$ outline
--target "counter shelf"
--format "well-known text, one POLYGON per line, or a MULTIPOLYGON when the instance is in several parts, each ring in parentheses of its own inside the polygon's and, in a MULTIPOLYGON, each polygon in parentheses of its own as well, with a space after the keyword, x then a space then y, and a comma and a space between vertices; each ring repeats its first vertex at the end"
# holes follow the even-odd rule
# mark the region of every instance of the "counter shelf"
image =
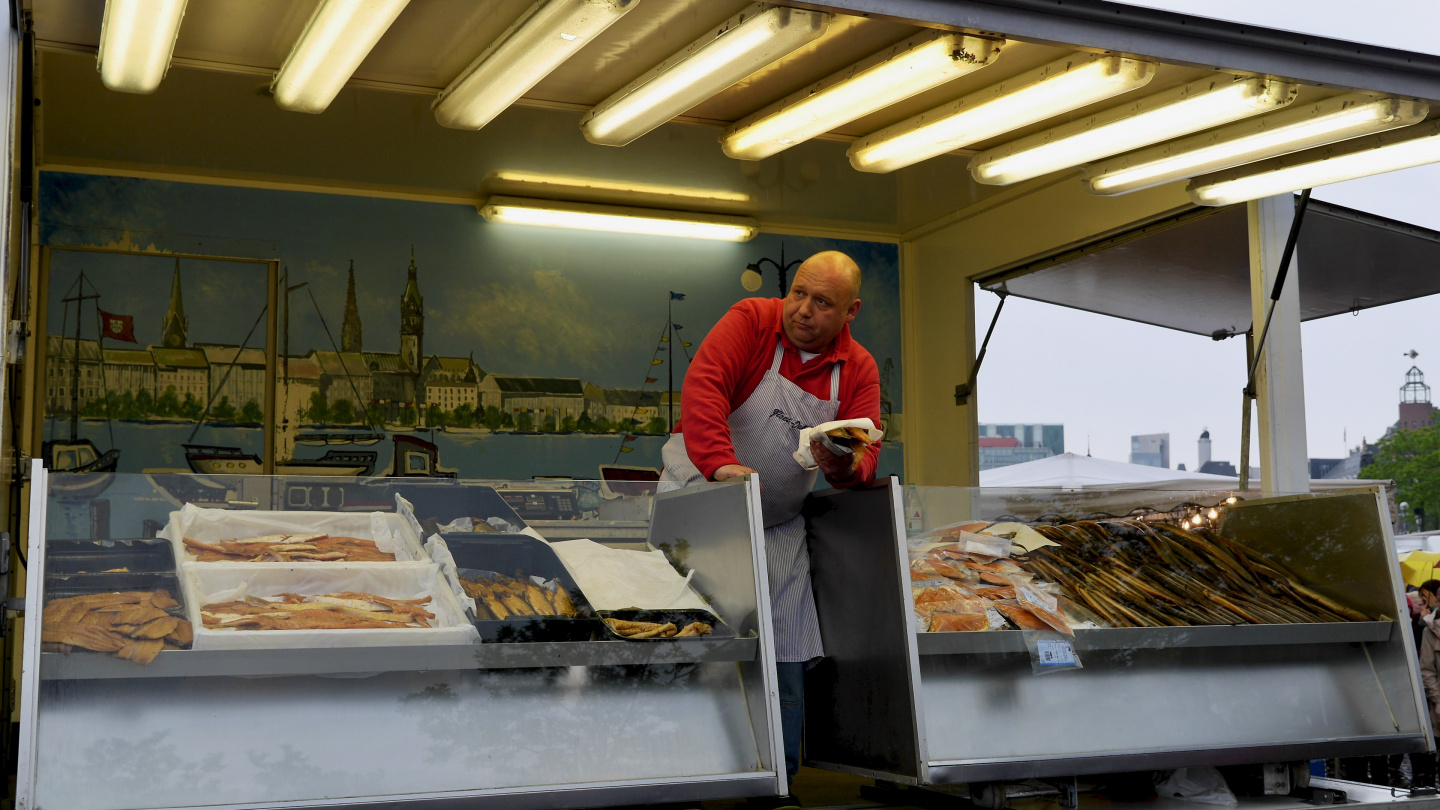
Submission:
POLYGON ((807 764, 913 785, 925 785, 1424 751, 1433 744, 1410 631, 1385 617, 1409 615, 1391 545, 1384 491, 1373 488, 1244 500, 1222 506, 1218 530, 1290 569, 1308 587, 1380 621, 1077 630, 1074 644, 1084 669, 1034 676, 1022 631, 920 633, 912 608, 907 536, 971 520, 1037 520, 1047 515, 1125 514, 1140 505, 1164 512, 1188 503, 1218 504, 1232 493, 903 488, 891 479, 860 490, 819 493, 809 505, 814 586, 826 659, 807 673, 807 764))
MULTIPOLYGON (((593 807, 770 795, 786 792, 758 485, 746 480, 649 495, 631 512, 651 516, 626 528, 623 547, 671 549, 672 560, 694 571, 692 583, 734 632, 733 637, 654 641, 593 640, 282 649, 166 650, 147 666, 94 651, 42 652, 39 632, 27 633, 24 645, 18 792, 23 807, 65 807, 74 810, 137 810, 221 805, 231 808, 349 806, 593 807)), ((417 520, 440 520, 428 507, 480 516, 504 482, 325 481, 305 478, 144 474, 53 475, 33 465, 27 591, 37 618, 51 588, 90 575, 46 576, 47 538, 56 538, 57 560, 84 544, 94 514, 104 514, 115 536, 144 537, 186 503, 213 508, 298 511, 394 511, 396 493, 415 505, 417 520)), ((614 521, 594 520, 596 538, 605 538, 614 521)), ((127 575, 173 580, 175 571, 127 575)), ((572 520, 567 527, 580 534, 591 520, 572 520)), ((476 534, 480 545, 508 536, 476 534)))

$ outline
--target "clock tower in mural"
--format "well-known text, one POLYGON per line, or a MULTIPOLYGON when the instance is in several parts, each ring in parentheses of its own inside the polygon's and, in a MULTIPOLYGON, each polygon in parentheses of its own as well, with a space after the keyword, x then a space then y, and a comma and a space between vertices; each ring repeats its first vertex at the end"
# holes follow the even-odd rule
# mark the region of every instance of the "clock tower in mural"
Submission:
POLYGON ((414 259, 414 248, 412 244, 407 284, 400 303, 401 326, 400 331, 400 355, 402 360, 414 372, 419 372, 423 356, 423 337, 424 323, 423 300, 418 288, 417 271, 414 259))

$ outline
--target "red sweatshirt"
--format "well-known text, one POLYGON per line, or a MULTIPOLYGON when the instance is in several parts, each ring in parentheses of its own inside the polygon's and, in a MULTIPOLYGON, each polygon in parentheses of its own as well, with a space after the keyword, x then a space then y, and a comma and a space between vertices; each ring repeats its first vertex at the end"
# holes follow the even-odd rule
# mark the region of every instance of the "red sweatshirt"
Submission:
MULTIPOLYGON (((709 480, 720 466, 745 463, 737 455, 731 441, 727 418, 748 399, 772 364, 776 338, 785 346, 780 375, 821 400, 829 400, 833 363, 843 363, 840 379, 838 420, 867 417, 880 425, 880 391, 878 369, 870 353, 853 340, 847 324, 825 352, 805 363, 782 329, 783 299, 747 298, 734 305, 706 336, 687 372, 682 390, 682 417, 674 432, 685 434, 686 451, 698 470, 709 480)), ((836 485, 845 486, 874 480, 881 444, 876 443, 861 462, 855 479, 836 485)))

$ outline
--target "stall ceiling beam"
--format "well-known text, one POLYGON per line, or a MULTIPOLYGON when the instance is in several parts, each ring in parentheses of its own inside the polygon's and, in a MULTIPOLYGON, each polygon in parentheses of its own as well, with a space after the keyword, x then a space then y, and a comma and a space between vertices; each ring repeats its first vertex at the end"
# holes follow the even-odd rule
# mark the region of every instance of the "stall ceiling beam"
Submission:
POLYGON ((1096 0, 846 0, 795 2, 790 5, 866 15, 920 25, 942 25, 966 30, 1003 32, 1011 38, 1156 57, 1170 63, 1215 67, 1285 77, 1309 83, 1440 100, 1440 56, 1405 51, 1096 0))

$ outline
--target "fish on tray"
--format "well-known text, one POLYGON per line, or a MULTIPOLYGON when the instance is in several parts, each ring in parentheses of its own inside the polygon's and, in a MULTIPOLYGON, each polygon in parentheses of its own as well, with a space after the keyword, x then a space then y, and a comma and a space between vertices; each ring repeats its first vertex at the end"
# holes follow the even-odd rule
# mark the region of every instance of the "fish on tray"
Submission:
POLYGON ((390 562, 396 559, 393 553, 381 551, 373 540, 351 537, 320 534, 277 534, 225 541, 200 541, 189 537, 183 538, 184 547, 200 562, 237 561, 250 562, 390 562))
POLYGON ((42 648, 48 651, 68 652, 76 648, 109 653, 142 665, 150 664, 163 649, 187 649, 193 642, 193 629, 189 621, 170 613, 180 605, 166 590, 101 593, 54 599, 47 602, 42 613, 42 648))
POLYGON ((392 599, 361 592, 340 592, 318 595, 281 594, 271 598, 248 596, 236 601, 206 604, 201 611, 203 625, 206 630, 323 630, 429 628, 436 615, 424 608, 431 600, 429 596, 412 599, 392 599))
POLYGON ((503 620, 513 617, 556 617, 575 618, 579 613, 569 593, 557 579, 540 586, 518 571, 516 579, 497 574, 488 576, 462 577, 459 581, 464 592, 476 601, 478 618, 485 620, 503 620))

